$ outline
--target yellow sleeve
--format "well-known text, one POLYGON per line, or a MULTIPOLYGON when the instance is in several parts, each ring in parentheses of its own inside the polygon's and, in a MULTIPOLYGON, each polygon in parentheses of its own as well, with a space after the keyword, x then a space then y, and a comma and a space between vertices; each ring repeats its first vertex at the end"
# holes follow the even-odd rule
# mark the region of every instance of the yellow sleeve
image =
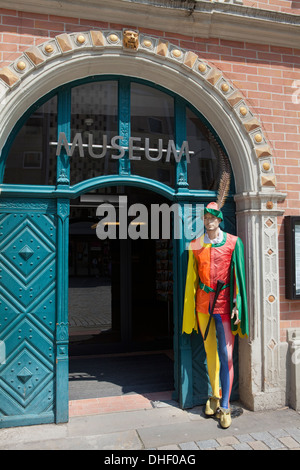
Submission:
POLYGON ((195 298, 198 286, 199 280, 198 274, 197 263, 193 251, 190 246, 189 253, 188 266, 187 271, 185 293, 183 318, 182 333, 190 334, 195 329, 198 333, 198 329, 197 318, 195 312, 195 298))

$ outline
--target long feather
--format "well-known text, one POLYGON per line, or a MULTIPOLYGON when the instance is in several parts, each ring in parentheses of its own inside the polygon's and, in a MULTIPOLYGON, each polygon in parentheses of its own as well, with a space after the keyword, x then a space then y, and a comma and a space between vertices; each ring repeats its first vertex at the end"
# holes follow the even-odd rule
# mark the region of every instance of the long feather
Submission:
POLYGON ((231 170, 229 161, 227 156, 211 132, 210 131, 211 138, 214 142, 217 148, 219 156, 220 173, 220 179, 219 183, 217 201, 216 201, 220 210, 224 205, 230 188, 231 170))
POLYGON ((222 173, 221 178, 219 184, 217 200, 217 204, 219 209, 220 209, 224 206, 226 199, 227 198, 230 186, 230 173, 226 170, 225 169, 222 173))

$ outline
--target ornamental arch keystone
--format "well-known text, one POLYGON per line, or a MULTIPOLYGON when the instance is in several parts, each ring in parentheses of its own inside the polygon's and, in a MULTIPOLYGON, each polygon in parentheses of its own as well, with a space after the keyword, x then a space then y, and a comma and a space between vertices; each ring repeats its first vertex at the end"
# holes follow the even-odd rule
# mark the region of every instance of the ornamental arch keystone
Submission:
POLYGON ((124 30, 93 30, 59 35, 39 45, 27 49, 13 62, 0 70, 0 151, 2 150, 15 124, 28 108, 49 92, 67 83, 90 76, 103 75, 120 75, 138 78, 153 82, 179 95, 192 104, 210 123, 219 136, 230 158, 236 184, 237 230, 244 243, 246 255, 247 284, 249 295, 250 329, 249 342, 243 340, 240 345, 240 397, 250 409, 275 408, 282 405, 282 393, 280 389, 279 330, 279 309, 277 216, 283 213, 277 209, 277 202, 284 200, 285 195, 276 192, 276 182, 271 147, 258 118, 248 104, 243 95, 218 68, 191 51, 182 49, 166 40, 139 33, 136 48, 126 46, 123 40, 124 30), (275 298, 270 304, 269 297, 275 298), (268 220, 272 221, 271 225, 266 224, 268 220))

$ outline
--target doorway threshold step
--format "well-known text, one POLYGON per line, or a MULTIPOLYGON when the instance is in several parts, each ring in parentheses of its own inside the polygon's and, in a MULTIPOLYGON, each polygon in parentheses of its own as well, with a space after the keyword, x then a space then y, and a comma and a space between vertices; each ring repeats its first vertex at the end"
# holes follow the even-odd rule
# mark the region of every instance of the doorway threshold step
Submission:
POLYGON ((110 413, 154 408, 153 402, 168 402, 172 400, 172 391, 163 391, 161 392, 155 392, 143 395, 139 394, 132 394, 117 396, 97 398, 77 400, 69 400, 69 417, 81 416, 97 414, 110 413))

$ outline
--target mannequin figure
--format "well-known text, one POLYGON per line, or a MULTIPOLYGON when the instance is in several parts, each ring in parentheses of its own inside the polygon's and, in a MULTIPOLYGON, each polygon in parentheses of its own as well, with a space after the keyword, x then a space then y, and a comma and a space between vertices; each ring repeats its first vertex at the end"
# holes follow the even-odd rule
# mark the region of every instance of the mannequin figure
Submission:
POLYGON ((205 234, 192 241, 189 248, 189 257, 186 284, 182 332, 189 334, 194 330, 198 331, 198 326, 204 339, 211 312, 218 280, 222 280, 224 284, 215 302, 215 306, 208 332, 204 345, 206 353, 208 373, 213 395, 208 398, 205 409, 206 415, 220 417, 220 425, 224 428, 228 428, 231 423, 231 415, 229 403, 233 381, 233 351, 235 335, 242 337, 248 337, 248 318, 244 260, 244 249, 241 239, 228 233, 222 231, 219 226, 224 217, 216 202, 209 204, 204 211, 204 218, 205 234), (222 393, 220 395, 220 380, 222 393))

